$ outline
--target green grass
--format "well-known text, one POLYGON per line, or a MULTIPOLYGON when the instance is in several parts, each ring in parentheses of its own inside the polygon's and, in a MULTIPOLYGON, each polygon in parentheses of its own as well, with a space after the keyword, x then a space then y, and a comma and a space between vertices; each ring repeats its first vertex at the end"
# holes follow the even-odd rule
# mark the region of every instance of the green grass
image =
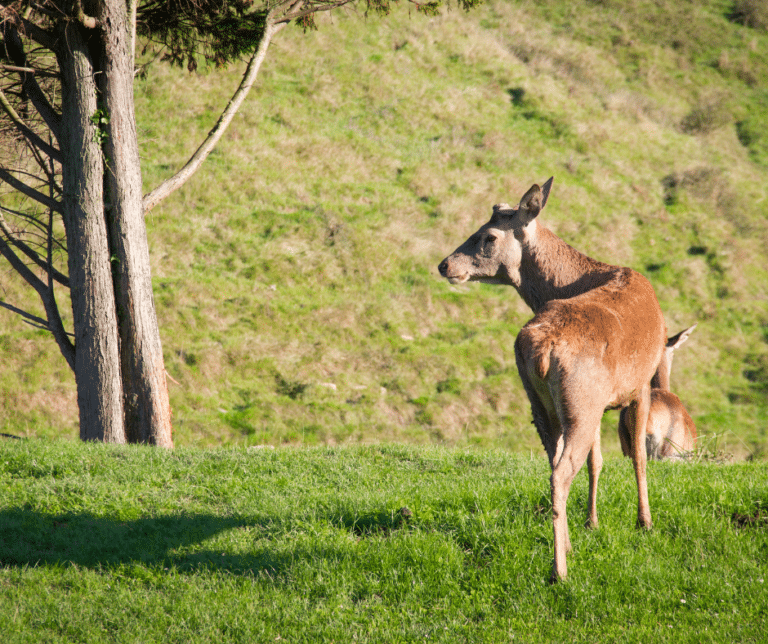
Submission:
POLYGON ((0 627, 4 642, 394 642, 405 641, 478 642, 731 642, 762 642, 768 622, 768 523, 768 471, 764 462, 729 465, 650 463, 648 470, 654 529, 648 533, 635 530, 636 494, 629 460, 608 458, 601 481, 598 530, 583 529, 587 503, 586 472, 577 477, 568 502, 573 549, 566 583, 548 585, 553 548, 546 459, 497 451, 396 445, 263 449, 179 449, 172 451, 63 442, 5 440, 0 446, 0 627))
MULTIPOLYGON (((392 440, 417 444, 474 445, 520 451, 541 450, 515 367, 512 343, 531 313, 511 289, 481 285, 452 286, 439 277, 435 266, 489 217, 492 203, 516 201, 532 183, 556 176, 543 222, 573 246, 600 260, 633 267, 650 277, 672 333, 698 322, 697 330, 676 358, 671 383, 705 436, 725 436, 726 449, 743 458, 768 454, 768 325, 766 107, 768 32, 734 21, 732 2, 663 0, 492 2, 468 14, 454 11, 433 19, 397 10, 387 19, 344 14, 321 20, 317 33, 289 27, 275 39, 255 89, 217 150, 189 183, 152 212, 147 219, 156 302, 170 386, 176 445, 186 446, 372 443, 392 440)), ((135 87, 145 189, 150 189, 181 165, 207 133, 240 79, 242 66, 192 75, 157 65, 135 87)), ((27 436, 77 436, 76 388, 52 339, 3 311, 0 315, 0 431, 27 436)), ((607 413, 602 427, 606 453, 618 454, 617 414, 607 413)), ((12 276, 3 274, 3 297, 18 307, 31 300, 12 276)))

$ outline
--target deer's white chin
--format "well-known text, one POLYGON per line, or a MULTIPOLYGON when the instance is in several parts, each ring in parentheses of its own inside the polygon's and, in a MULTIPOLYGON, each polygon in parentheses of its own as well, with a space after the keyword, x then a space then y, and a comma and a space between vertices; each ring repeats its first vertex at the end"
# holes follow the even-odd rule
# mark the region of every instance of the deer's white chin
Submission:
POLYGON ((447 278, 450 283, 453 284, 461 284, 467 282, 469 278, 469 274, 463 274, 465 275, 455 276, 451 276, 447 278))

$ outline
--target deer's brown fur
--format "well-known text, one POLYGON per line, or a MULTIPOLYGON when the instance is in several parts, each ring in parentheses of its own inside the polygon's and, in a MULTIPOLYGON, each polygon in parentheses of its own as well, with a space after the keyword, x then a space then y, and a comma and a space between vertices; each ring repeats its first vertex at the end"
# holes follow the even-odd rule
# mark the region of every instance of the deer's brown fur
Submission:
MULTIPOLYGON (((696 326, 696 324, 668 339, 659 367, 651 382, 651 406, 647 425, 645 443, 647 458, 657 460, 683 458, 694 449, 697 436, 695 424, 681 401, 670 389, 670 375, 674 353, 687 339, 696 326)), ((629 429, 634 423, 631 408, 621 410, 618 429, 622 451, 626 457, 631 454, 631 434, 629 429)))
POLYGON ((547 200, 552 183, 552 178, 541 188, 534 184, 514 209, 503 203, 494 207, 492 218, 439 265, 439 272, 453 283, 476 281, 512 285, 536 315, 521 330, 514 345, 518 370, 531 405, 534 421, 552 467, 551 485, 555 553, 552 580, 567 576, 566 552, 571 549, 565 505, 573 478, 587 460, 589 472, 589 525, 597 526, 596 498, 597 484, 602 465, 600 446, 600 421, 605 408, 634 408, 632 428, 632 454, 638 489, 638 526, 651 528, 651 516, 648 501, 644 442, 635 438, 645 436, 650 402, 651 379, 658 367, 666 340, 665 322, 650 282, 633 270, 599 262, 572 248, 538 222, 537 217, 547 200))

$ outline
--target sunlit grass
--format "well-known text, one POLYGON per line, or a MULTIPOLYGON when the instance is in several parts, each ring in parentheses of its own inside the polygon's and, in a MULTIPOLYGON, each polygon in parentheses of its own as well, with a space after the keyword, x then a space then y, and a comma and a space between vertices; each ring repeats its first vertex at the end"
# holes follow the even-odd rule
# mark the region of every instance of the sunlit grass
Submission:
POLYGON ((649 463, 649 487, 655 528, 648 533, 635 530, 636 493, 629 459, 607 459, 601 480, 598 530, 583 529, 587 498, 586 473, 576 479, 568 504, 573 545, 567 582, 552 587, 547 582, 553 552, 546 459, 490 450, 395 446, 211 450, 180 448, 173 452, 66 442, 3 441, 0 452, 0 623, 4 642, 61 641, 119 642, 360 641, 613 641, 702 642, 759 641, 766 626, 766 464, 649 463))

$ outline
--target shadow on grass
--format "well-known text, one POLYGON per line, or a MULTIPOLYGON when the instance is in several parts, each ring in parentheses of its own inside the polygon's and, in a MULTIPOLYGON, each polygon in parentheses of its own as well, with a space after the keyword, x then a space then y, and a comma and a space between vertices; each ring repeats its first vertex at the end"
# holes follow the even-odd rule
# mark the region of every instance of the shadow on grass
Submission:
POLYGON ((221 550, 214 551, 196 546, 222 532, 235 529, 259 528, 259 533, 268 532, 274 522, 244 517, 223 517, 212 515, 176 515, 123 521, 86 514, 69 513, 61 515, 52 515, 21 509, 11 509, 0 512, 0 565, 24 567, 45 564, 65 564, 70 563, 89 568, 130 564, 166 567, 173 566, 181 570, 204 568, 215 568, 243 573, 265 570, 275 574, 285 567, 285 563, 268 550, 241 555, 222 554, 221 550))
POLYGON ((378 535, 388 535, 395 530, 407 525, 412 516, 411 510, 405 506, 395 512, 389 511, 382 511, 359 514, 345 513, 335 521, 340 527, 350 530, 359 537, 366 537, 378 535))
MULTIPOLYGON (((22 567, 55 564, 73 564, 92 569, 124 565, 138 564, 150 567, 173 567, 181 571, 216 569, 238 574, 257 574, 263 570, 271 576, 280 574, 296 561, 296 553, 278 554, 269 540, 269 536, 280 537, 291 530, 268 517, 224 517, 206 514, 165 516, 123 521, 86 514, 70 513, 55 515, 15 508, 0 512, 0 566, 22 567), (200 545, 220 533, 232 530, 242 530, 253 532, 254 547, 242 555, 223 552, 223 545, 214 550, 200 545)), ((353 531, 357 537, 386 535, 406 524, 410 516, 408 508, 403 508, 395 513, 378 512, 363 516, 343 515, 328 519, 339 528, 353 531)), ((322 557, 336 555, 321 548, 309 555, 322 557)))

